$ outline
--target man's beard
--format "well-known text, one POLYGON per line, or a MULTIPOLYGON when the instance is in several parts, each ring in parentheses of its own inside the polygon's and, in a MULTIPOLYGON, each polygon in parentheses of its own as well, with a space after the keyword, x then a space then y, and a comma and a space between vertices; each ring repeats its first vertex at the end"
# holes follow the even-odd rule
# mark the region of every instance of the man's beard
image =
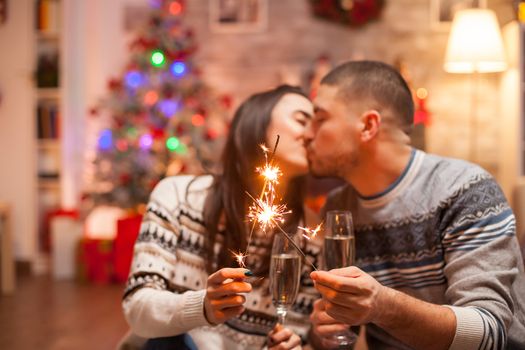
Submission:
POLYGON ((336 177, 344 179, 352 169, 358 166, 359 160, 358 162, 357 152, 354 151, 347 155, 339 154, 334 157, 329 158, 325 158, 317 157, 315 161, 308 157, 308 162, 310 173, 315 177, 336 177))

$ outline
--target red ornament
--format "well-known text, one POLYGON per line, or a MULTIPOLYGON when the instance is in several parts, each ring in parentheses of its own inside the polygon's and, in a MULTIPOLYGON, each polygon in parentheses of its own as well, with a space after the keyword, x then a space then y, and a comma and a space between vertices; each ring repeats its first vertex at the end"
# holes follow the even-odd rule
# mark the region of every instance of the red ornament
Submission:
POLYGON ((119 90, 122 88, 122 82, 119 80, 113 78, 108 81, 108 88, 110 91, 114 91, 119 90))
POLYGON ((229 109, 231 108, 233 103, 233 99, 232 99, 231 95, 226 94, 226 95, 221 96, 220 101, 223 107, 227 109, 229 109))
POLYGON ((182 6, 181 2, 177 1, 173 1, 169 6, 169 13, 175 16, 181 14, 183 10, 183 6, 182 6))
POLYGON ((127 185, 131 180, 131 176, 129 174, 125 173, 120 175, 120 181, 122 185, 127 185))
POLYGON ((151 134, 154 139, 163 139, 165 136, 165 131, 162 129, 157 128, 153 128, 151 131, 151 134))
POLYGON ((205 123, 205 117, 201 114, 194 114, 191 119, 192 120, 192 124, 196 127, 199 127, 204 125, 205 123))
POLYGON ((206 132, 205 137, 208 140, 215 140, 219 135, 218 131, 214 129, 209 128, 206 132))

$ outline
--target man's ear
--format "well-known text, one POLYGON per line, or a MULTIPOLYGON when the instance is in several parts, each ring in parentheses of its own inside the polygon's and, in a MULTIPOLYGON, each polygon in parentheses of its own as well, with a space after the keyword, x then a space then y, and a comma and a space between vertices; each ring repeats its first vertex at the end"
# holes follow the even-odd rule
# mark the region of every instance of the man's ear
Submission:
POLYGON ((361 129, 360 133, 361 137, 361 141, 366 142, 371 140, 378 134, 381 123, 381 116, 378 111, 374 110, 367 110, 360 116, 361 122, 361 129))

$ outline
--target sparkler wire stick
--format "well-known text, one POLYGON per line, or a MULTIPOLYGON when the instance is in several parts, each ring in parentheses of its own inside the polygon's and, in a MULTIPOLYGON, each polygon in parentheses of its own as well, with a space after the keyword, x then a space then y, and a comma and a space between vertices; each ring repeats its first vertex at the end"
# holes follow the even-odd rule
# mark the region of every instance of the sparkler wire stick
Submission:
POLYGON ((306 255, 304 253, 300 248, 293 240, 280 226, 281 225, 276 224, 276 226, 280 231, 280 232, 284 234, 287 239, 302 256, 305 262, 306 262, 311 265, 312 268, 316 271, 317 271, 317 269, 313 263, 307 259, 306 255))

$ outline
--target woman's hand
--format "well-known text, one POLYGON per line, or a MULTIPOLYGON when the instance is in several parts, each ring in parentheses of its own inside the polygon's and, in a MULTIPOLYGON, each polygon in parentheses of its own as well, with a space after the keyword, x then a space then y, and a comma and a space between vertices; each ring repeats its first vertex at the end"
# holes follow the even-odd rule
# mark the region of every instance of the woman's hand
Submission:
POLYGON ((207 283, 206 294, 204 300, 204 306, 205 316, 209 323, 217 325, 241 314, 244 310, 245 297, 238 293, 249 293, 252 289, 251 284, 244 282, 246 269, 242 268, 224 268, 217 271, 208 277, 207 283))
POLYGON ((296 334, 288 328, 284 328, 281 324, 277 324, 274 328, 268 335, 268 350, 298 350, 302 349, 301 344, 301 338, 296 334))

